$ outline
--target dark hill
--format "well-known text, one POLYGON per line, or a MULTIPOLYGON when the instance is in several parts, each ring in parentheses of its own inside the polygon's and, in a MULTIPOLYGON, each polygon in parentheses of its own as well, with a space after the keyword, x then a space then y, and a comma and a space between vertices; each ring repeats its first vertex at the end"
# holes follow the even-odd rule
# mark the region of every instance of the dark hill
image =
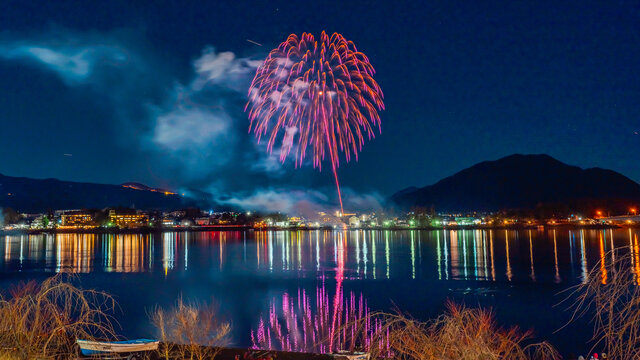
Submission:
POLYGON ((598 207, 607 207, 611 210, 620 210, 640 200, 640 185, 628 178, 614 171, 598 168, 583 169, 565 164, 547 155, 522 155, 516 154, 494 161, 482 162, 459 172, 432 185, 416 189, 409 188, 394 194, 391 199, 397 205, 403 208, 420 207, 433 207, 439 211, 495 211, 509 209, 530 209, 543 206, 560 207, 575 210, 581 210, 598 207))
POLYGON ((98 208, 113 207, 133 207, 141 209, 172 209, 186 207, 195 205, 195 201, 189 198, 180 196, 176 194, 166 194, 151 188, 143 187, 136 189, 119 185, 115 185, 61 181, 56 179, 35 179, 0 175, 0 207, 9 207, 21 212, 41 212, 49 210, 64 209, 98 208))

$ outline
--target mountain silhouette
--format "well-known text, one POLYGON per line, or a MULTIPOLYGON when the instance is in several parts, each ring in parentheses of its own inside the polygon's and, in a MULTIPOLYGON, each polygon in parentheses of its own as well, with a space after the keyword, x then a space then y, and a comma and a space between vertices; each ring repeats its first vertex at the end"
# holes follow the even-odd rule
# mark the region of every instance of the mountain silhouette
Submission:
POLYGON ((420 188, 413 187, 399 191, 391 197, 391 202, 401 208, 432 207, 439 211, 494 211, 510 209, 532 209, 546 206, 574 210, 586 210, 600 207, 612 211, 624 211, 640 200, 640 185, 621 174, 611 170, 596 168, 583 169, 563 163, 547 155, 526 155, 516 154, 493 161, 487 161, 479 163, 441 180, 434 184, 420 188))
POLYGON ((181 208, 196 205, 196 200, 173 193, 166 193, 161 190, 152 188, 139 184, 137 188, 132 187, 130 182, 122 185, 116 185, 63 181, 55 179, 37 179, 21 177, 13 177, 0 174, 0 207, 9 207, 21 212, 43 212, 48 210, 117 207, 133 207, 141 209, 154 209, 161 210, 181 208))

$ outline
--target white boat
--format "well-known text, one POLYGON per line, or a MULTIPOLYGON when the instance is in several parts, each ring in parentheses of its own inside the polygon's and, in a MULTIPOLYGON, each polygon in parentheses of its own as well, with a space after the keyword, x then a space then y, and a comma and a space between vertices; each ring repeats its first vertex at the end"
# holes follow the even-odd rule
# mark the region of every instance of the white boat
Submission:
POLYGON ((79 340, 76 341, 80 348, 82 355, 86 356, 116 353, 128 353, 148 351, 154 351, 158 349, 159 341, 147 339, 140 339, 123 341, 103 342, 99 341, 79 340))
POLYGON ((370 355, 369 353, 361 352, 351 352, 343 350, 341 350, 332 354, 331 354, 335 360, 368 360, 370 359, 370 355))

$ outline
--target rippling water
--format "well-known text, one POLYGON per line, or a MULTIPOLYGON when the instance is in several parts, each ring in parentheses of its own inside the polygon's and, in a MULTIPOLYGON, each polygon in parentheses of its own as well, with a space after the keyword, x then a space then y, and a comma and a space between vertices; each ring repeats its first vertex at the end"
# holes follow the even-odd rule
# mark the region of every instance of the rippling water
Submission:
POLYGON ((563 298, 557 292, 587 279, 589 269, 601 260, 607 262, 607 250, 620 247, 638 248, 638 232, 634 230, 551 230, 545 231, 478 230, 436 231, 249 231, 168 233, 152 235, 73 234, 5 236, 0 247, 0 277, 3 288, 22 280, 41 279, 63 270, 78 273, 82 286, 104 290, 116 295, 122 309, 118 317, 125 336, 153 336, 145 313, 155 305, 169 306, 181 295, 188 299, 217 302, 223 314, 233 322, 234 344, 248 346, 261 335, 263 343, 276 327, 288 328, 293 334, 286 340, 269 339, 280 347, 294 348, 338 327, 341 320, 361 316, 369 311, 398 309, 424 319, 435 316, 443 310, 445 300, 449 298, 469 304, 493 307, 500 323, 534 328, 538 336, 551 339, 562 351, 568 352, 588 338, 590 327, 582 320, 556 334, 552 333, 569 319, 562 307, 553 306, 563 298), (332 320, 323 329, 309 328, 308 323, 332 320))

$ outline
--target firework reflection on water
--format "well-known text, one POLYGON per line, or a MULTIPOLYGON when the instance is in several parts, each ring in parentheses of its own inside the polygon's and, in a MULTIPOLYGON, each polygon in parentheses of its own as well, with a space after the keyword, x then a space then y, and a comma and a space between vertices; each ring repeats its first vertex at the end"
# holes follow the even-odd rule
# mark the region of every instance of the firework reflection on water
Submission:
POLYGON ((280 299, 273 299, 270 304, 268 317, 261 317, 256 329, 251 331, 251 338, 254 348, 302 352, 329 353, 341 350, 367 350, 374 346, 381 348, 388 347, 388 337, 383 332, 382 325, 377 317, 372 316, 366 300, 363 295, 352 292, 343 295, 341 281, 338 281, 337 292, 333 298, 327 292, 324 282, 316 288, 315 294, 309 294, 305 289, 298 289, 297 296, 292 296, 285 292, 280 299))

